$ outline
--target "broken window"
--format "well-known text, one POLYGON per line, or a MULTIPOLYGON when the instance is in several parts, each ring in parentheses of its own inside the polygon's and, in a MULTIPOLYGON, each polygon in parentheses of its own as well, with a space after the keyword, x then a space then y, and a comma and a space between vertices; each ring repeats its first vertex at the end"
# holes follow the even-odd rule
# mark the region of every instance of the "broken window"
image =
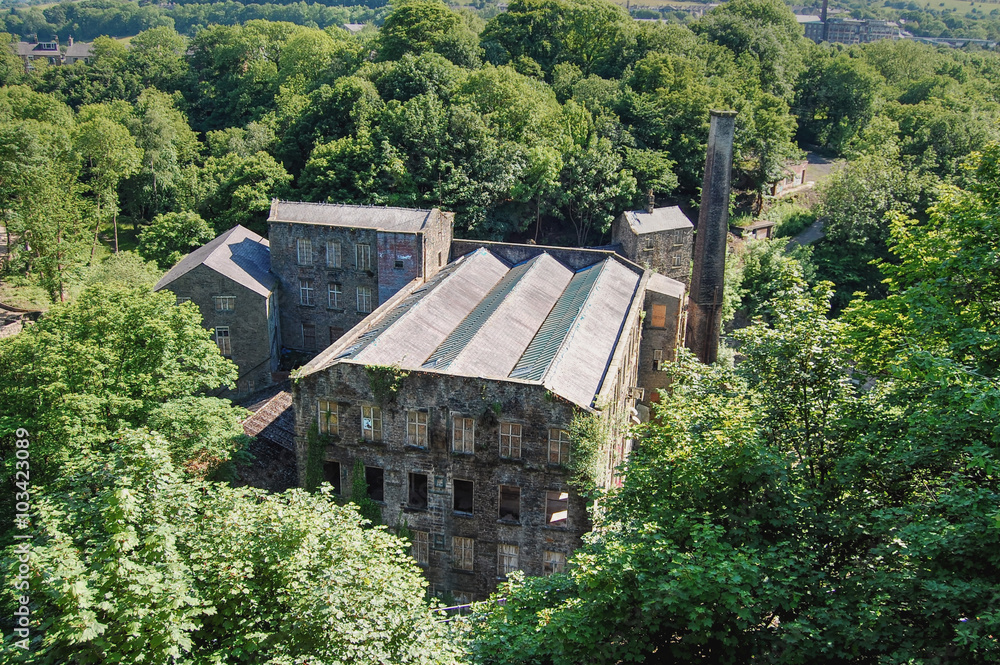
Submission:
POLYGON ((453 416, 453 451, 461 453, 474 453, 474 427, 475 423, 474 419, 460 416, 453 416))
POLYGON ((552 526, 565 527, 567 523, 568 511, 568 493, 557 491, 546 491, 546 524, 552 526))
POLYGON ((429 532, 425 531, 414 530, 412 533, 411 553, 418 564, 429 564, 429 532))
POLYGON ((362 436, 366 441, 380 442, 382 439, 382 417, 380 407, 374 406, 362 406, 362 414, 361 418, 362 436))
POLYGON ((329 400, 318 400, 318 430, 320 434, 339 435, 339 419, 338 406, 337 402, 329 400))
POLYGON ((566 557, 565 553, 552 551, 543 551, 543 574, 547 575, 564 572, 565 569, 566 557))
POLYGON ((569 432, 556 428, 549 428, 548 456, 548 462, 551 464, 565 464, 569 462, 570 444, 569 432))
POLYGON ((410 473, 408 484, 408 507, 416 509, 426 509, 428 504, 427 502, 428 496, 428 477, 426 474, 414 473, 410 473))
POLYGON ((312 264, 313 260, 312 255, 312 244, 310 239, 297 239, 297 260, 299 265, 307 265, 312 264))
POLYGON ((521 458, 521 434, 522 428, 520 424, 502 422, 500 425, 500 456, 508 458, 521 458))
POLYGON ((660 304, 653 304, 651 310, 650 327, 655 328, 666 328, 666 305, 660 304))
POLYGON ((498 544, 498 576, 506 576, 519 569, 519 545, 503 544, 498 544))
POLYGON ((375 501, 384 501, 384 469, 377 467, 371 467, 365 466, 365 480, 368 486, 368 497, 375 501))
POLYGON ((330 484, 336 494, 341 494, 341 468, 339 462, 331 461, 325 461, 323 465, 324 480, 330 484))
POLYGON ((426 447, 428 439, 427 435, 428 415, 427 411, 409 410, 407 416, 407 443, 411 445, 422 447, 426 447))
POLYGON ((356 268, 359 270, 371 270, 371 248, 369 244, 358 244, 356 247, 356 268))
POLYGON ((456 569, 472 571, 474 568, 474 539, 457 536, 453 538, 453 564, 456 569))
POLYGON ((501 485, 499 489, 500 498, 499 507, 499 519, 503 520, 520 521, 520 488, 516 486, 501 485))
POLYGON ((473 481, 461 480, 453 480, 453 510, 458 513, 473 514, 473 509, 474 485, 473 481))
POLYGON ((218 312, 223 312, 234 311, 235 307, 235 296, 214 296, 215 310, 218 312))

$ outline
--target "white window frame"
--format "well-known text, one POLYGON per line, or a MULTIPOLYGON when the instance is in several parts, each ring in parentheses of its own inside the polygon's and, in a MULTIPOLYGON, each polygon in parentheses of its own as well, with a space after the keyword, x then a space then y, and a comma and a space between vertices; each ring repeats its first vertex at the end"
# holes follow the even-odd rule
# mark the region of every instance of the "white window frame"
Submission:
POLYGON ((522 438, 522 425, 517 423, 507 422, 501 422, 499 429, 499 454, 501 458, 517 459, 521 458, 522 438))
POLYGON ((519 562, 519 546, 515 544, 498 543, 498 576, 505 577, 515 571, 520 569, 519 562))
POLYGON ((311 239, 305 238, 299 238, 297 241, 297 263, 300 265, 311 265, 313 262, 312 244, 311 239))
POLYGON ((318 430, 320 434, 339 435, 339 411, 337 402, 330 400, 318 400, 317 406, 318 430))
POLYGON ((548 463, 557 465, 568 464, 570 457, 570 440, 568 431, 557 428, 549 428, 548 451, 548 463))
POLYGON ((428 430, 429 414, 427 411, 415 410, 408 410, 407 415, 407 444, 426 448, 428 444, 428 430))
POLYGON ((335 241, 331 240, 326 242, 326 255, 327 267, 332 268, 340 268, 342 264, 341 259, 341 245, 340 241, 335 241))
POLYGON ((356 268, 359 270, 371 270, 371 248, 370 244, 364 243, 360 243, 355 246, 356 252, 356 268))
POLYGON ((214 296, 215 312, 232 312, 235 308, 235 296, 214 296))
POLYGON ((300 301, 300 305, 311 306, 315 305, 313 296, 314 288, 312 279, 304 278, 299 278, 300 301))
POLYGON ((232 348, 230 330, 229 326, 220 326, 215 329, 216 342, 221 355, 228 358, 232 358, 232 348))
POLYGON ((418 564, 429 564, 429 549, 430 535, 428 531, 412 530, 411 554, 418 564))
POLYGON ((332 309, 340 309, 341 307, 342 286, 338 283, 328 283, 328 307, 332 309))
POLYGON ((370 313, 372 310, 372 290, 370 286, 358 286, 356 291, 357 295, 357 311, 360 313, 370 313))
POLYGON ((475 540, 472 538, 453 536, 453 567, 457 569, 470 571, 474 570, 474 556, 475 540))
POLYGON ((453 436, 452 449, 453 452, 468 454, 474 454, 475 430, 475 420, 461 415, 453 415, 453 423, 452 432, 453 436))
POLYGON ((543 575, 550 575, 556 573, 561 573, 565 571, 566 559, 566 553, 546 550, 543 553, 543 575))
POLYGON ((382 425, 382 415, 380 407, 372 405, 363 405, 361 408, 361 424, 362 438, 367 441, 376 442, 382 441, 383 432, 382 425))

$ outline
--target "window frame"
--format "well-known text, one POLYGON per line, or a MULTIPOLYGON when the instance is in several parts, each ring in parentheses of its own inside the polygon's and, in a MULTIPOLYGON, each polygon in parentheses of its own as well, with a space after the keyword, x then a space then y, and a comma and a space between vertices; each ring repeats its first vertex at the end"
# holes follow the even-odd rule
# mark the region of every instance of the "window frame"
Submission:
POLYGON ((337 402, 329 399, 321 399, 317 401, 317 414, 318 432, 321 434, 339 436, 339 406, 337 402))
POLYGON ((463 454, 474 454, 475 440, 475 419, 466 417, 459 414, 452 414, 452 452, 463 454), (457 446, 459 430, 462 444, 461 449, 457 446), (466 428, 467 423, 472 425, 466 428))
MULTIPOLYGON (((498 487, 498 505, 497 520, 512 523, 521 523, 521 494, 522 496, 521 487, 517 485, 500 484, 498 487), (505 489, 510 490, 516 490, 517 494, 517 512, 515 516, 504 516, 504 499, 505 489)), ((508 502, 510 498, 508 491, 508 502)))
POLYGON ((555 528, 568 528, 569 493, 559 490, 546 490, 545 501, 545 509, 546 519, 545 526, 555 528), (561 507, 557 505, 561 503, 564 510, 558 511, 550 509, 550 502, 557 504, 552 507, 561 507), (552 519, 561 513, 564 515, 558 519, 552 519), (552 495, 560 495, 553 499, 552 495))
POLYGON ((548 441, 548 464, 557 465, 564 465, 569 463, 571 451, 571 442, 568 431, 558 428, 550 427, 548 430, 549 434, 548 441), (553 439, 553 433, 557 436, 553 439), (555 457, 552 453, 555 452, 555 457))
POLYGON ((453 567, 459 570, 474 571, 475 539, 461 536, 453 536, 452 557, 452 561, 453 567))
POLYGON ((342 251, 341 242, 338 240, 328 240, 326 243, 326 266, 329 268, 341 268, 342 264, 342 251))
POLYGON ((357 313, 369 314, 373 311, 372 302, 372 297, 373 295, 371 286, 360 285, 356 287, 357 307, 357 313))
POLYGON ((215 331, 216 343, 220 353, 223 357, 230 358, 232 357, 232 346, 231 335, 229 326, 216 326, 215 331))
POLYGON ((214 304, 216 312, 233 312, 235 309, 235 296, 213 296, 214 304))
POLYGON ((385 467, 369 466, 365 465, 365 480, 368 490, 368 497, 373 501, 381 503, 385 502, 385 467), (368 479, 368 469, 376 469, 381 471, 382 479, 380 490, 381 498, 376 498, 372 496, 372 484, 368 479))
POLYGON ((299 290, 300 300, 299 304, 303 306, 314 306, 315 302, 313 296, 314 288, 313 284, 314 280, 310 278, 299 278, 299 290))
POLYGON ((313 260, 312 241, 308 238, 298 238, 296 246, 297 252, 297 265, 313 265, 313 260))
POLYGON ((371 245, 368 243, 359 243, 355 245, 356 262, 355 266, 357 270, 364 270, 368 271, 372 269, 371 254, 371 245))
POLYGON ((499 435, 499 457, 507 459, 520 459, 522 454, 522 443, 523 427, 521 424, 512 422, 501 422, 498 429, 499 435), (515 438, 516 440, 516 452, 515 449, 515 438), (516 427, 516 434, 513 432, 516 427), (506 449, 505 446, 505 437, 506 439, 506 449), (505 427, 508 431, 505 433, 505 427))
POLYGON ((429 439, 428 434, 429 418, 429 414, 428 410, 414 409, 407 410, 407 418, 406 441, 408 445, 423 448, 427 448, 429 439))
POLYGON ((376 405, 362 405, 361 410, 361 431, 362 439, 369 442, 381 442, 384 435, 383 429, 382 412, 380 407, 376 405), (370 426, 366 428, 365 423, 366 418, 371 422, 370 426))
POLYGON ((342 309, 341 303, 342 289, 342 285, 339 283, 332 282, 328 284, 328 308, 333 309, 342 309))
POLYGON ((497 564, 498 577, 506 577, 511 573, 520 570, 519 555, 519 546, 515 544, 505 543, 498 543, 497 552, 498 555, 497 564))
POLYGON ((428 531, 416 530, 410 530, 413 535, 411 542, 411 554, 418 565, 429 565, 430 540, 428 531))
POLYGON ((308 322, 302 322, 300 323, 302 338, 302 348, 306 350, 314 350, 317 348, 316 327, 314 323, 308 322), (311 338, 312 344, 310 345, 307 338, 311 338), (307 330, 312 334, 307 337, 307 330))
POLYGON ((655 303, 651 305, 649 327, 657 329, 666 329, 666 305, 655 303))
POLYGON ((452 483, 452 512, 460 515, 471 516, 475 514, 475 481, 459 478, 453 478, 452 483), (456 484, 457 482, 468 483, 470 487, 469 495, 472 501, 471 511, 463 511, 456 508, 457 493, 456 484))
POLYGON ((544 577, 552 574, 565 572, 566 560, 567 558, 564 552, 549 550, 543 550, 542 565, 542 572, 544 577))

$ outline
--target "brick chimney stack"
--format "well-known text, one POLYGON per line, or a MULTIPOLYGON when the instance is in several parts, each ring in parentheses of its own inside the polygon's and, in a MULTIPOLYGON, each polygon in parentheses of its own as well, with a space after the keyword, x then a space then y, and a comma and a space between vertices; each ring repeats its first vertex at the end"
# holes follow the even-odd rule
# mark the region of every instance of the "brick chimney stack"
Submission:
POLYGON ((734 133, 736 112, 712 110, 699 219, 695 235, 686 338, 686 346, 705 364, 713 363, 717 358, 721 327, 721 313, 727 243, 734 133))

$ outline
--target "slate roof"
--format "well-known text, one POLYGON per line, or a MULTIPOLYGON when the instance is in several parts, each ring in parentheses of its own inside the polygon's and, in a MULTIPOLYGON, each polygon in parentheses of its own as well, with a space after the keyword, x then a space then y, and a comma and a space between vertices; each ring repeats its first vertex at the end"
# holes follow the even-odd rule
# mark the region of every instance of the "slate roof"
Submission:
POLYGON ((667 230, 693 228, 693 224, 677 206, 656 208, 650 213, 645 210, 627 211, 625 215, 633 231, 638 235, 667 230))
POLYGON ((75 42, 67 46, 65 57, 70 58, 75 58, 80 59, 89 57, 93 55, 93 47, 92 43, 82 42, 75 42))
POLYGON ((387 310, 374 313, 367 325, 304 367, 299 376, 311 374, 341 361, 366 365, 397 365, 402 369, 539 384, 580 407, 591 408, 622 333, 625 320, 636 297, 642 273, 610 255, 589 266, 575 271, 546 252, 513 266, 483 247, 452 262, 425 284, 419 286, 387 310))
POLYGON ((274 290, 276 282, 270 271, 270 255, 268 241, 244 227, 237 225, 186 256, 165 274, 153 289, 159 290, 198 266, 203 265, 255 292, 266 297, 274 290))
POLYGON ((279 201, 275 200, 272 205, 268 222, 284 222, 373 229, 381 231, 417 233, 425 229, 429 220, 436 211, 405 208, 279 201))

